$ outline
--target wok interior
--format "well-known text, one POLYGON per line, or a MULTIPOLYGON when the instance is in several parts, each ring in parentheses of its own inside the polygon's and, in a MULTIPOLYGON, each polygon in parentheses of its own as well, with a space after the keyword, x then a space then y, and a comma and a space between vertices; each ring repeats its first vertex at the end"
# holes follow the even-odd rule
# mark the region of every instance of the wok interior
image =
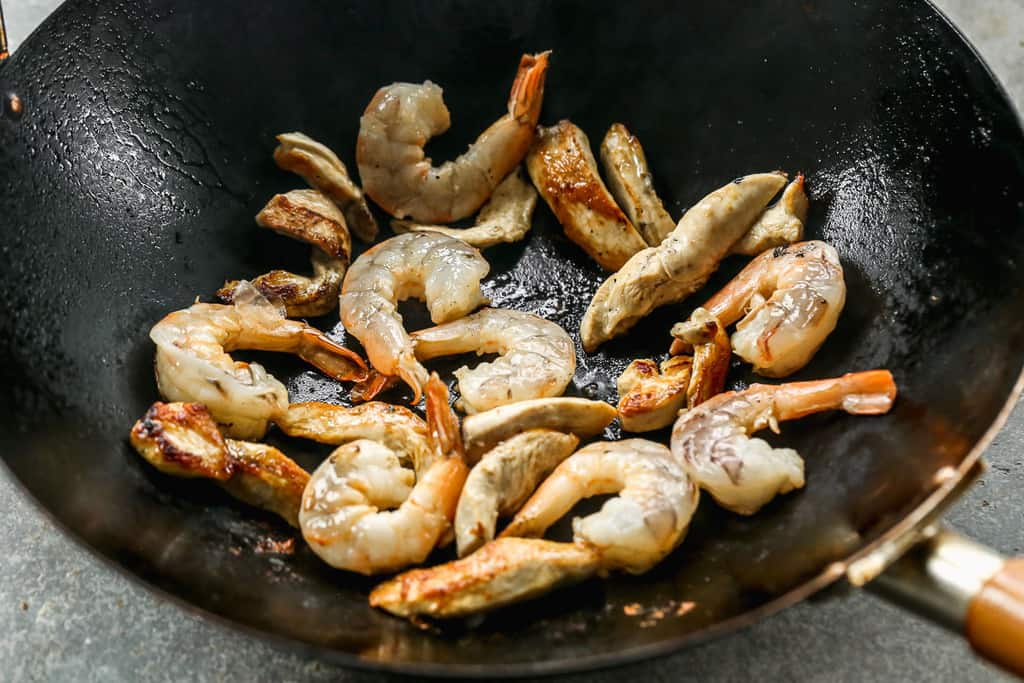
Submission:
MULTIPOLYGON (((27 105, 23 118, 0 120, 0 212, 3 224, 2 415, 5 463, 55 518, 103 555, 182 600, 251 627, 393 666, 437 664, 460 672, 564 668, 666 648, 782 595, 884 532, 928 492, 936 469, 960 462, 1002 408, 1021 369, 1024 317, 1020 316, 1022 142, 1016 117, 982 65, 932 8, 767 2, 743 9, 584 2, 488 4, 462 2, 245 5, 181 1, 144 8, 66 4, 0 71, 0 91, 17 91, 27 105), (785 425, 782 441, 797 448, 807 460, 807 486, 748 518, 722 512, 705 496, 682 547, 648 575, 597 580, 477 620, 424 629, 369 609, 365 596, 376 581, 329 569, 298 542, 294 555, 276 554, 270 544, 296 535, 279 521, 235 503, 213 486, 159 476, 129 449, 126 432, 156 396, 148 328, 165 313, 211 295, 226 278, 253 276, 274 267, 308 269, 307 251, 254 227, 252 218, 272 194, 303 186, 301 179, 277 170, 270 158, 275 133, 298 129, 330 144, 351 167, 359 114, 377 87, 394 80, 433 80, 444 86, 454 129, 427 149, 438 159, 451 158, 502 112, 519 53, 554 49, 542 122, 571 118, 598 144, 610 122, 623 121, 643 142, 660 193, 673 216, 734 176, 776 168, 807 173, 812 206, 807 235, 837 246, 850 292, 838 329, 797 380, 885 366, 893 371, 901 394, 891 415, 875 419, 825 414, 785 425)), ((547 207, 540 206, 527 242, 486 251, 493 268, 485 287, 494 304, 538 313, 563 325, 578 342, 578 321, 604 274, 563 236, 547 207)), ((631 358, 665 353, 669 328, 742 267, 744 259, 729 258, 703 293, 658 313, 593 356, 582 353, 571 393, 615 402, 615 379, 631 358)), ((258 356, 298 400, 347 401, 347 390, 288 358, 258 356)), ((312 468, 329 449, 275 438, 285 451, 312 468)), ((738 363, 729 376, 734 389, 757 379, 738 363)), ((345 337, 334 316, 313 322, 345 337)), ((420 308, 408 306, 412 326, 427 324, 420 308)), ((429 365, 448 372, 465 359, 429 365)))

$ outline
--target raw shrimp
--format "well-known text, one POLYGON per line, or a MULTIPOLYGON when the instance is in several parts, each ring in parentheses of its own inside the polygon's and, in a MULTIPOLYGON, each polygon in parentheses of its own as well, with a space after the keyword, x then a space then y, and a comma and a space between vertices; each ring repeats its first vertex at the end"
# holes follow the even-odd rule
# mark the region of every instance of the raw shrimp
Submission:
POLYGON ((807 241, 765 252, 748 264, 732 281, 705 303, 704 307, 727 326, 741 318, 732 337, 732 346, 737 355, 753 364, 755 372, 768 377, 785 377, 806 365, 835 327, 845 302, 846 290, 842 266, 835 248, 821 241, 807 241))
POLYGON ((331 566, 368 575, 396 570, 423 561, 450 529, 459 495, 468 471, 463 458, 458 420, 449 407, 447 388, 434 373, 426 385, 427 424, 434 455, 426 464, 412 463, 414 470, 404 467, 399 455, 381 442, 362 438, 339 447, 314 472, 304 492, 299 517, 301 532, 313 551, 331 566))
POLYGON ((709 194, 683 216, 672 233, 658 247, 649 247, 633 255, 625 265, 601 285, 588 307, 581 324, 581 337, 585 350, 592 352, 602 343, 627 331, 658 306, 680 301, 702 287, 733 245, 750 227, 775 193, 785 185, 785 175, 781 173, 765 173, 745 176, 709 194))
POLYGON ((658 366, 652 359, 639 359, 632 362, 618 379, 617 386, 620 397, 618 412, 623 429, 633 432, 651 431, 671 425, 681 409, 698 405, 723 390, 731 356, 730 342, 723 326, 703 308, 697 308, 686 323, 680 323, 673 327, 674 341, 670 351, 672 355, 658 366), (692 357, 679 354, 692 353, 692 357))
POLYGON ((774 205, 767 208, 761 216, 742 238, 731 248, 730 253, 751 256, 757 256, 769 249, 788 245, 802 240, 809 204, 808 198, 805 192, 805 176, 801 173, 786 187, 780 198, 774 205))
POLYGON ((501 443, 483 456, 470 472, 459 499, 455 517, 455 531, 458 554, 463 557, 493 539, 497 518, 513 515, 532 493, 540 481, 575 450, 579 440, 576 436, 546 429, 535 429, 525 431, 501 443))
POLYGON ((412 334, 416 357, 421 360, 469 352, 501 354, 496 360, 478 365, 472 370, 465 366, 455 371, 460 393, 459 407, 469 414, 524 400, 561 395, 572 379, 576 366, 575 347, 569 335, 558 325, 530 313, 505 309, 486 308, 472 315, 412 334))
POLYGON ((795 450, 788 448, 773 448, 767 442, 748 436, 767 427, 778 433, 778 423, 823 411, 839 409, 854 415, 884 414, 890 409, 897 391, 891 374, 886 369, 846 374, 838 378, 774 385, 754 384, 744 391, 723 393, 681 415, 673 428, 671 446, 673 456, 699 485, 710 493, 721 506, 741 514, 752 514, 778 495, 804 486, 804 462, 795 450))
POLYGON ((443 101, 441 88, 429 81, 420 84, 396 83, 379 89, 362 115, 356 151, 357 163, 366 193, 386 211, 397 218, 411 217, 422 223, 448 223, 471 215, 490 197, 495 188, 523 159, 533 140, 542 102, 549 52, 522 56, 511 91, 507 113, 483 132, 462 156, 434 168, 422 149, 429 139, 446 131, 450 125, 450 115, 443 101))
POLYGON ((293 353, 335 379, 350 381, 365 378, 367 368, 359 356, 335 342, 318 330, 302 322, 289 320, 251 285, 243 282, 233 291, 234 305, 196 303, 190 308, 170 313, 152 328, 150 336, 157 346, 155 370, 159 391, 166 400, 204 403, 229 436, 250 439, 262 437, 270 421, 284 413, 289 404, 286 388, 257 363, 234 362, 227 353, 238 348, 293 353))
POLYGON ((468 557, 434 567, 411 570, 379 585, 369 595, 370 604, 402 617, 427 616, 437 618, 454 618, 487 611, 544 594, 558 587, 584 580, 599 570, 599 556, 593 549, 577 544, 525 538, 500 538, 488 543, 468 557))
POLYGON ((674 460, 666 446, 642 439, 631 439, 615 442, 599 442, 588 445, 562 462, 542 484, 502 533, 502 537, 522 536, 541 537, 548 528, 583 498, 604 494, 617 493, 616 497, 607 501, 597 513, 573 520, 574 542, 595 549, 600 557, 602 571, 620 569, 636 574, 645 572, 658 563, 681 542, 698 503, 698 489, 687 474, 674 460))
MULTIPOLYGON (((284 303, 288 317, 314 317, 324 315, 336 307, 343 278, 350 261, 351 241, 344 217, 339 209, 326 196, 315 190, 294 190, 285 194, 275 195, 256 217, 256 224, 284 235, 313 245, 312 260, 314 275, 310 278, 278 269, 259 276, 250 283, 267 297, 284 303)), ((231 303, 238 281, 229 281, 216 293, 224 303, 231 303)))
POLYGON ((414 402, 418 402, 428 375, 426 369, 416 360, 413 344, 403 326, 396 303, 410 297, 424 300, 436 325, 466 316, 485 302, 479 283, 489 270, 489 265, 476 249, 452 237, 429 233, 410 233, 389 239, 364 252, 351 266, 344 281, 340 303, 340 316, 345 329, 362 343, 372 365, 382 374, 401 377, 414 391, 414 402))
POLYGON ((537 199, 537 192, 530 183, 526 182, 518 167, 498 185, 493 194, 483 206, 477 216, 473 228, 455 228, 439 225, 425 225, 403 220, 394 220, 390 223, 396 233, 413 232, 434 232, 451 236, 479 249, 483 249, 501 243, 512 243, 522 240, 531 228, 531 221, 537 199))
POLYGON ((361 190, 350 178, 346 167, 333 151, 324 145, 301 133, 294 132, 277 135, 279 146, 274 150, 273 157, 279 168, 299 174, 311 187, 315 188, 331 199, 342 211, 349 227, 362 241, 371 242, 377 237, 378 227, 361 190))
POLYGON ((574 434, 581 439, 588 439, 601 433, 616 417, 616 409, 604 402, 572 397, 558 397, 522 401, 468 416, 463 421, 463 438, 469 463, 474 463, 485 453, 503 441, 529 429, 548 429, 574 434))
POLYGON ((206 406, 195 403, 164 403, 156 402, 134 426, 130 436, 132 445, 142 457, 163 473, 183 478, 205 478, 213 480, 239 500, 275 513, 293 526, 298 527, 298 514, 303 491, 309 479, 308 473, 278 450, 268 445, 223 438, 206 406))

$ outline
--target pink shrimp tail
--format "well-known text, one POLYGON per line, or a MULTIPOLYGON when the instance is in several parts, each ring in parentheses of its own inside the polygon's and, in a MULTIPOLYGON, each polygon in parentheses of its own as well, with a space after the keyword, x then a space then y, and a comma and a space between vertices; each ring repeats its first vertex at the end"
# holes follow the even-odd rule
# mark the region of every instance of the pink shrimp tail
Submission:
POLYGON ((463 450, 460 421, 449 405, 449 393, 447 387, 436 373, 432 373, 426 387, 426 416, 430 437, 436 449, 441 454, 462 456, 463 450))
POLYGON ((508 106, 511 117, 517 120, 524 120, 535 126, 538 122, 543 99, 544 88, 549 58, 551 50, 533 55, 523 55, 511 90, 508 106))
POLYGON ((888 413, 897 393, 897 388, 891 373, 887 370, 872 370, 845 374, 841 377, 771 386, 767 385, 753 385, 748 391, 758 388, 770 391, 775 407, 776 417, 780 420, 797 419, 817 412, 840 409, 854 415, 874 415, 888 413))

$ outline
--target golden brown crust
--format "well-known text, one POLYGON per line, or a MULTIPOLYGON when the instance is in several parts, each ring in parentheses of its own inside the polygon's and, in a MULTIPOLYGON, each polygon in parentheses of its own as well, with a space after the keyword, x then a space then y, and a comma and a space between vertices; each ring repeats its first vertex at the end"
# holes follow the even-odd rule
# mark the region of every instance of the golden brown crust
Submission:
POLYGON ((297 526, 302 493, 309 478, 308 473, 277 449, 267 445, 223 438, 207 408, 198 403, 168 403, 156 402, 133 427, 130 437, 133 447, 158 470, 172 476, 213 479, 232 495, 242 501, 278 514, 293 526, 297 526))
POLYGON ((632 255, 646 247, 646 243, 614 200, 598 174, 595 161, 587 138, 584 132, 566 119, 549 128, 540 128, 534 145, 527 157, 527 167, 532 180, 571 240, 576 243, 604 268, 611 271, 618 270, 632 255))
POLYGON ((674 356, 662 363, 660 368, 653 360, 639 359, 632 362, 618 379, 619 395, 618 414, 624 430, 634 432, 650 431, 668 426, 675 420, 679 410, 685 407, 687 402, 687 391, 691 380, 692 360, 685 356, 674 356))

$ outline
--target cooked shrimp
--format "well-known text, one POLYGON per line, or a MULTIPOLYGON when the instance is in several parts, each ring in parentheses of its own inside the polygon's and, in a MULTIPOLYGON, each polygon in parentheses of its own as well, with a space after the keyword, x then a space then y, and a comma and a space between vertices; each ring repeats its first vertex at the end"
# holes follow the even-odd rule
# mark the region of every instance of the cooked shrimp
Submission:
POLYGON ((785 175, 780 173, 765 173, 745 176, 709 194, 683 216, 672 233, 658 247, 649 247, 635 254, 622 268, 603 283, 586 310, 581 326, 581 336, 584 348, 592 352, 602 343, 627 331, 658 306, 682 300, 703 286, 732 246, 751 226, 772 197, 785 185, 785 175))
POLYGON ((274 150, 273 157, 279 168, 298 174, 312 187, 320 191, 338 205, 342 211, 349 227, 362 241, 371 242, 377 237, 378 227, 361 189, 351 180, 344 164, 331 149, 301 133, 296 132, 277 135, 279 146, 274 150))
POLYGON ((515 513, 533 492, 539 482, 574 451, 580 441, 576 436, 546 429, 535 429, 525 431, 501 443, 483 456, 470 472, 459 499, 455 517, 455 534, 459 556, 465 556, 494 538, 496 522, 499 516, 507 517, 515 513))
POLYGON ((746 234, 731 248, 731 253, 752 256, 756 256, 767 250, 801 241, 809 207, 808 199, 804 189, 805 179, 803 174, 799 174, 784 190, 780 199, 772 206, 768 207, 746 234))
POLYGON ((723 390, 731 356, 730 341, 721 324, 703 308, 697 308, 687 322, 677 324, 673 329, 674 340, 670 357, 658 366, 653 360, 641 359, 633 361, 618 379, 617 386, 620 397, 618 412, 623 429, 634 432, 650 431, 670 426, 683 408, 698 405, 723 390), (682 354, 691 352, 693 357, 682 354))
POLYGON ((335 379, 351 381, 365 378, 367 368, 359 356, 335 342, 318 330, 302 322, 286 319, 281 312, 248 283, 242 283, 233 291, 234 305, 196 303, 190 308, 170 313, 152 328, 150 336, 157 346, 155 371, 159 391, 166 400, 204 403, 229 436, 248 439, 259 438, 266 432, 268 422, 284 413, 289 404, 286 388, 259 364, 233 361, 228 353, 236 348, 293 353, 335 379))
POLYGON ((513 84, 506 114, 484 131, 462 156, 434 168, 422 149, 429 139, 446 131, 450 125, 450 115, 443 101, 441 88, 429 81, 422 84, 394 83, 377 91, 361 118, 356 153, 357 163, 366 193, 386 211, 397 218, 411 217, 422 223, 447 223, 469 216, 486 201, 500 182, 521 162, 532 142, 541 107, 549 52, 523 56, 513 84))
POLYGON ((378 441, 360 439, 339 447, 314 472, 304 492, 299 517, 302 534, 314 552, 331 566, 368 575, 396 570, 423 561, 450 529, 459 495, 468 471, 463 458, 457 417, 449 409, 447 389, 435 373, 426 384, 427 423, 435 457, 427 459, 427 463, 412 463, 413 469, 407 469, 397 453, 378 441))
POLYGON ((184 478, 205 478, 213 480, 235 497, 249 504, 276 513, 293 526, 298 527, 298 514, 303 491, 309 479, 308 473, 278 450, 268 445, 223 438, 206 406, 195 403, 164 403, 156 402, 134 426, 130 436, 132 445, 142 457, 163 473, 184 478))
POLYGON ((842 267, 835 249, 822 241, 808 241, 768 251, 750 262, 732 281, 705 303, 705 307, 726 326, 741 318, 732 337, 732 346, 737 355, 753 364, 755 372, 768 377, 785 377, 806 365, 835 327, 845 302, 846 289, 842 267))
POLYGON ((885 369, 847 374, 837 378, 777 385, 754 384, 744 391, 723 393, 681 415, 673 428, 671 443, 672 454, 700 486, 709 492, 721 506, 741 514, 753 514, 778 494, 783 494, 805 485, 803 461, 795 450, 788 448, 773 448, 767 442, 748 436, 767 427, 778 433, 778 423, 823 411, 839 409, 854 415, 884 414, 890 409, 897 391, 891 374, 885 369))
POLYGON ((654 188, 652 176, 642 147, 636 137, 621 123, 613 123, 601 144, 601 158, 612 194, 649 246, 658 246, 677 226, 664 207, 654 188))
POLYGON ((548 528, 583 498, 612 493, 619 494, 605 503, 599 512, 573 520, 574 542, 595 549, 600 557, 602 571, 620 569, 636 574, 645 572, 658 563, 681 542, 698 503, 698 489, 687 474, 672 458, 667 447, 642 439, 630 439, 622 441, 593 443, 578 451, 560 464, 520 510, 501 536, 542 536, 548 528))
POLYGON ((456 239, 443 235, 427 233, 410 233, 385 240, 362 254, 351 266, 344 282, 340 302, 340 316, 345 329, 362 343, 372 365, 382 374, 401 377, 415 393, 414 402, 418 402, 428 374, 415 356, 413 344, 403 326, 396 303, 411 297, 425 300, 433 322, 439 324, 463 317, 485 303, 479 283, 489 270, 489 265, 476 249, 456 239))
POLYGON ((483 206, 477 216, 473 228, 455 228, 438 225, 425 225, 403 220, 394 220, 390 223, 396 233, 424 231, 440 233, 459 239, 476 248, 482 249, 502 243, 512 243, 522 240, 530 230, 532 217, 537 199, 537 192, 522 176, 518 167, 495 188, 493 194, 483 206))
MULTIPOLYGON (((271 271, 252 280, 251 284, 271 300, 278 300, 285 305, 289 317, 314 317, 324 315, 336 307, 343 278, 350 260, 351 242, 343 215, 333 202, 316 190, 295 190, 283 195, 275 195, 256 217, 256 223, 260 226, 313 245, 312 260, 314 274, 311 278, 280 270, 271 271)), ((232 303, 234 290, 240 281, 229 281, 216 293, 224 303, 232 303)))
POLYGON ((558 587, 581 581, 593 575, 599 568, 598 555, 593 549, 573 543, 560 543, 540 539, 500 538, 488 543, 468 557, 429 568, 410 570, 379 585, 370 593, 369 604, 401 617, 427 616, 437 618, 455 618, 483 612, 542 595, 558 587))
POLYGON ((553 126, 539 128, 536 142, 528 154, 526 163, 531 179, 569 237, 604 269, 616 272, 632 256, 647 246, 643 238, 616 203, 600 177, 587 136, 580 128, 566 119, 553 126))
POLYGON ((471 463, 475 462, 485 453, 504 441, 519 433, 532 429, 548 429, 574 434, 581 439, 588 439, 601 433, 616 417, 616 410, 606 402, 568 397, 558 397, 522 401, 468 416, 463 421, 463 438, 467 455, 471 463))
POLYGON ((421 360, 475 351, 479 354, 496 353, 500 356, 492 362, 479 364, 472 370, 465 366, 455 371, 460 393, 459 408, 471 414, 519 401, 560 395, 572 379, 576 366, 575 347, 569 335, 558 325, 530 313, 505 309, 485 308, 469 316, 412 334, 416 357, 421 360))

